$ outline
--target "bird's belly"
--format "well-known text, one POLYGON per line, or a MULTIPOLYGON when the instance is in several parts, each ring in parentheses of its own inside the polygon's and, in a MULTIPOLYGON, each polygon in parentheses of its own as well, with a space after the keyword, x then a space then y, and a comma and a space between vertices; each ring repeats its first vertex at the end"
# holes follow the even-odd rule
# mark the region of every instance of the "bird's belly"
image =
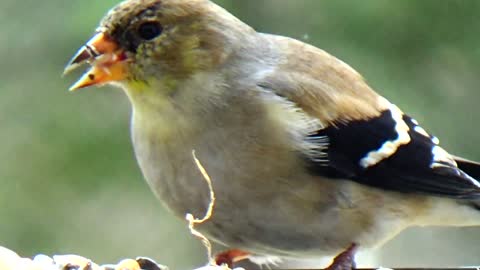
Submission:
MULTIPOLYGON (((309 257, 333 255, 344 249, 352 243, 357 243, 365 247, 371 247, 388 239, 406 227, 411 213, 406 204, 396 206, 394 197, 401 195, 368 188, 349 181, 329 180, 312 176, 298 170, 282 173, 277 164, 265 164, 265 160, 254 160, 247 166, 235 166, 221 153, 208 153, 209 149, 198 146, 196 150, 197 154, 213 181, 213 188, 217 199, 212 218, 206 223, 197 228, 215 240, 231 248, 238 248, 261 254, 298 257, 303 256, 309 257), (257 168, 255 163, 262 164, 262 169, 257 168)), ((147 181, 160 200, 180 218, 184 218, 186 213, 191 213, 198 217, 203 217, 210 199, 207 185, 194 162, 191 150, 184 149, 182 154, 171 149, 150 144, 147 150, 150 154, 138 159, 147 181)), ((143 146, 136 145, 137 152, 143 146)))
MULTIPOLYGON (((212 237, 232 248, 237 248, 261 254, 291 257, 309 257, 332 256, 344 250, 353 243, 359 244, 363 248, 371 248, 381 245, 396 235, 410 224, 410 209, 398 209, 391 211, 391 205, 381 205, 387 201, 383 196, 376 201, 353 201, 347 197, 335 198, 331 197, 323 198, 329 190, 325 190, 315 185, 283 192, 279 195, 267 195, 265 200, 255 200, 244 194, 244 200, 238 200, 234 202, 227 200, 219 200, 211 222, 206 224, 203 229, 212 237)), ((354 188, 350 183, 346 183, 345 191, 354 188)), ((344 192, 334 189, 329 192, 344 192)), ((339 196, 349 196, 343 193, 339 196)))
MULTIPOLYGON (((367 187, 350 181, 330 180, 311 175, 304 169, 302 160, 297 154, 273 139, 274 135, 265 133, 275 129, 253 130, 242 127, 211 129, 207 132, 194 134, 195 140, 179 131, 172 136, 160 136, 155 132, 148 132, 148 127, 133 127, 133 140, 138 161, 146 180, 159 199, 173 212, 182 219, 188 212, 198 217, 203 217, 210 201, 208 187, 193 159, 193 149, 212 179, 216 200, 212 218, 197 228, 215 240, 231 248, 237 248, 261 254, 284 256, 316 256, 333 255, 354 243, 367 247, 374 246, 390 238, 406 227, 415 216, 414 209, 423 199, 367 187), (398 200, 403 200, 403 204, 398 204, 398 200), (270 139, 257 139, 263 136, 270 139)), ((265 127, 258 123, 255 127, 265 127)))

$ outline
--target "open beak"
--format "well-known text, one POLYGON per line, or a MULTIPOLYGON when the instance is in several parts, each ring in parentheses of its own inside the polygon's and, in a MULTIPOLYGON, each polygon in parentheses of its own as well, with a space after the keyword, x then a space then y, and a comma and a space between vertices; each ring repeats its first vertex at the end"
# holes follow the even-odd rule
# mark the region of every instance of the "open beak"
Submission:
POLYGON ((99 32, 79 50, 66 67, 64 71, 64 75, 69 73, 86 63, 90 64, 91 66, 90 70, 85 73, 75 84, 71 86, 70 91, 72 91, 91 86, 99 86, 111 82, 120 81, 126 78, 126 58, 125 51, 120 48, 116 42, 115 42, 109 37, 105 33, 99 32))

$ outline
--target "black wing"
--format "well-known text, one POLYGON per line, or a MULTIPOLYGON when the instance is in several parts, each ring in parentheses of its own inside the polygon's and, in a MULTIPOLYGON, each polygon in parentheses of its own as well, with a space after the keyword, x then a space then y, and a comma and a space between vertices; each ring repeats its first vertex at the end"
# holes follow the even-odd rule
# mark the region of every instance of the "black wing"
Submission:
POLYGON ((428 134, 416 121, 402 113, 395 105, 392 109, 384 111, 379 117, 373 119, 355 121, 344 124, 340 123, 328 127, 310 135, 307 139, 313 141, 321 137, 327 137, 329 142, 326 152, 329 159, 325 162, 316 162, 314 158, 309 160, 309 167, 313 173, 334 178, 349 179, 364 184, 395 191, 422 193, 465 199, 480 199, 480 183, 462 170, 475 172, 474 176, 480 176, 480 164, 459 159, 460 169, 454 159, 438 145, 438 139, 428 134))
POLYGON ((472 161, 459 157, 454 157, 456 162, 457 162, 458 166, 461 170, 465 172, 471 176, 476 179, 480 179, 480 163, 472 161))

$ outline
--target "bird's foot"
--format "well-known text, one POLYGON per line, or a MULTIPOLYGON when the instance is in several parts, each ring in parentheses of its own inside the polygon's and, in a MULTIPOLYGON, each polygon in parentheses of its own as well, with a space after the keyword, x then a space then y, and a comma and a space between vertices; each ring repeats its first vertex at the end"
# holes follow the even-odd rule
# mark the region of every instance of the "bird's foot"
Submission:
POLYGON ((356 244, 352 244, 349 248, 335 257, 332 264, 328 267, 323 270, 350 270, 355 269, 356 265, 355 264, 355 255, 357 251, 358 247, 356 244))
POLYGON ((230 268, 232 268, 235 263, 248 259, 251 255, 251 253, 236 249, 232 249, 216 254, 215 259, 216 264, 220 266, 221 265, 226 265, 230 268))

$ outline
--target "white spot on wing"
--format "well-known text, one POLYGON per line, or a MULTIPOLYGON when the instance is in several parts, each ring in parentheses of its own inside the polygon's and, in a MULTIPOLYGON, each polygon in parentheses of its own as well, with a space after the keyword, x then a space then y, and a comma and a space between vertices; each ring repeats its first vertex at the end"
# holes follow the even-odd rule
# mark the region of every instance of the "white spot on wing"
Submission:
POLYGON ((383 98, 382 98, 381 102, 388 104, 388 107, 392 115, 392 119, 396 122, 395 130, 398 136, 395 140, 387 141, 377 150, 369 152, 366 157, 360 160, 360 164, 363 168, 367 168, 373 166, 377 164, 383 160, 388 158, 395 154, 395 153, 400 146, 407 144, 411 141, 411 139, 408 133, 410 129, 403 119, 403 114, 401 110, 395 105, 390 103, 383 98))
POLYGON ((429 138, 434 145, 439 145, 440 143, 439 139, 437 137, 433 136, 432 136, 423 128, 419 125, 418 121, 414 119, 410 119, 411 122, 414 126, 413 130, 419 134, 427 138, 429 138))
POLYGON ((456 162, 452 156, 442 148, 439 146, 434 146, 436 147, 432 148, 433 160, 431 167, 433 169, 440 167, 447 167, 452 170, 456 170, 456 173, 461 176, 477 187, 480 188, 480 183, 475 179, 466 174, 459 169, 456 162))
POLYGON ((456 162, 450 154, 441 147, 440 146, 436 146, 432 148, 433 160, 431 166, 431 168, 441 167, 446 165, 444 164, 448 164, 454 167, 458 167, 457 166, 456 162))
POLYGON ((417 126, 414 127, 414 131, 415 131, 420 134, 428 138, 430 138, 430 136, 426 131, 426 130, 416 124, 417 126))

